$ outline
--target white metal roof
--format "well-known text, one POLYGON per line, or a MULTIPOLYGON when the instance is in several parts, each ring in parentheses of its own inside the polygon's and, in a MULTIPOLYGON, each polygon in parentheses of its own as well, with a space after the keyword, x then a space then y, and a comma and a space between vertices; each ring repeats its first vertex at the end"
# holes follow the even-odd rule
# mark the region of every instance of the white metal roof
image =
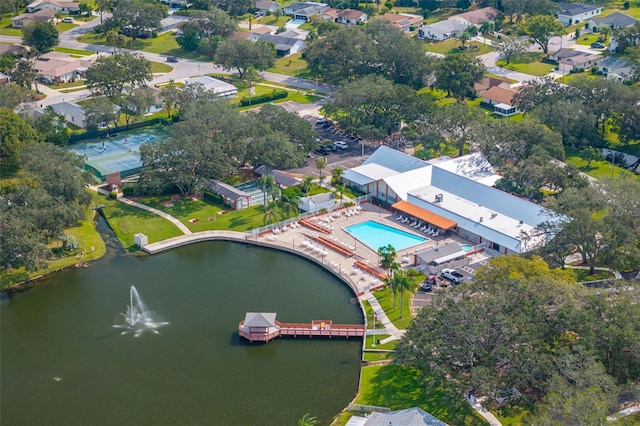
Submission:
POLYGON ((430 164, 427 162, 419 159, 392 148, 383 145, 381 146, 363 162, 363 165, 374 164, 380 165, 397 172, 401 173, 423 167, 430 164))
POLYGON ((393 191, 399 198, 405 201, 407 200, 407 192, 430 183, 432 167, 427 165, 426 166, 403 173, 399 173, 383 178, 383 180, 393 191))

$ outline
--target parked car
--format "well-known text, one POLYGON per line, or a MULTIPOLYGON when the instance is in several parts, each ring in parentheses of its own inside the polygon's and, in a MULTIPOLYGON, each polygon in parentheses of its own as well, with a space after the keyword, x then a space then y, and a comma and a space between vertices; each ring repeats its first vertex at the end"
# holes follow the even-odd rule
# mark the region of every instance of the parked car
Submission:
POLYGON ((62 20, 63 23, 75 23, 74 18, 70 17, 64 17, 62 20))
POLYGON ((342 141, 335 141, 334 144, 335 147, 339 149, 344 150, 348 149, 348 145, 346 142, 342 141))
POLYGON ((315 122, 315 126, 321 128, 331 127, 333 124, 333 123, 330 119, 324 118, 320 118, 315 122))
POLYGON ((433 287, 437 285, 439 279, 435 276, 428 276, 420 285, 420 290, 422 291, 429 292, 433 291, 433 287))
POLYGON ((596 49, 601 49, 605 48, 605 45, 601 42, 598 41, 591 43, 590 47, 596 49))
POLYGON ((169 62, 174 63, 178 62, 178 58, 174 56, 168 56, 166 60, 166 62, 169 62))
POLYGON ((450 269, 446 268, 448 269, 443 269, 441 272, 442 277, 443 277, 451 281, 452 283, 457 284, 461 282, 464 278, 464 276, 455 270, 454 269, 450 269))

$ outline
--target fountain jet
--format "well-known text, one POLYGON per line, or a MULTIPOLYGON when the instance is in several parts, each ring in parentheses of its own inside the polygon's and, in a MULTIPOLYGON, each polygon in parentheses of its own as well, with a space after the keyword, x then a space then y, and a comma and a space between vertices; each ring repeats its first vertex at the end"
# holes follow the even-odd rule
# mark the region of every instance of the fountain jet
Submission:
POLYGON ((130 291, 130 302, 126 309, 126 312, 120 313, 124 319, 124 324, 116 324, 112 326, 115 328, 126 329, 120 334, 127 334, 133 332, 137 338, 147 330, 159 335, 158 328, 159 328, 170 323, 159 321, 153 312, 148 310, 141 298, 135 286, 131 286, 130 291))

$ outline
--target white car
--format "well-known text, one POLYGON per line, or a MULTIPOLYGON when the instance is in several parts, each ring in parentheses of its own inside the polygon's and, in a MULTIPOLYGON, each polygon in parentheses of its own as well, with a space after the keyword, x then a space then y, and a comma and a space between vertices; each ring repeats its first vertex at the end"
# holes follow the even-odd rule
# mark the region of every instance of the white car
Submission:
POLYGON ((70 17, 66 17, 62 19, 62 22, 67 23, 74 23, 74 18, 70 17))
POLYGON ((342 141, 335 141, 334 144, 334 146, 342 150, 344 150, 348 149, 348 145, 346 142, 342 141))
POLYGON ((441 275, 445 278, 451 281, 452 283, 457 284, 461 282, 464 278, 464 276, 458 272, 456 270, 447 268, 441 271, 441 275))

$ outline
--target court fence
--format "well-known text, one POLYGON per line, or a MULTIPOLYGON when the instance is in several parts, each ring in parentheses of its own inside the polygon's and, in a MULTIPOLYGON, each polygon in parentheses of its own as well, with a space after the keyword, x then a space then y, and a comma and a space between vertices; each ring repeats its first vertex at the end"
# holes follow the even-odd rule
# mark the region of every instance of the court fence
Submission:
POLYGON ((123 126, 119 126, 108 129, 102 129, 88 130, 88 131, 70 136, 69 140, 69 144, 74 144, 84 140, 98 138, 108 134, 132 130, 145 127, 161 124, 166 126, 172 124, 170 121, 160 117, 138 122, 123 126))

